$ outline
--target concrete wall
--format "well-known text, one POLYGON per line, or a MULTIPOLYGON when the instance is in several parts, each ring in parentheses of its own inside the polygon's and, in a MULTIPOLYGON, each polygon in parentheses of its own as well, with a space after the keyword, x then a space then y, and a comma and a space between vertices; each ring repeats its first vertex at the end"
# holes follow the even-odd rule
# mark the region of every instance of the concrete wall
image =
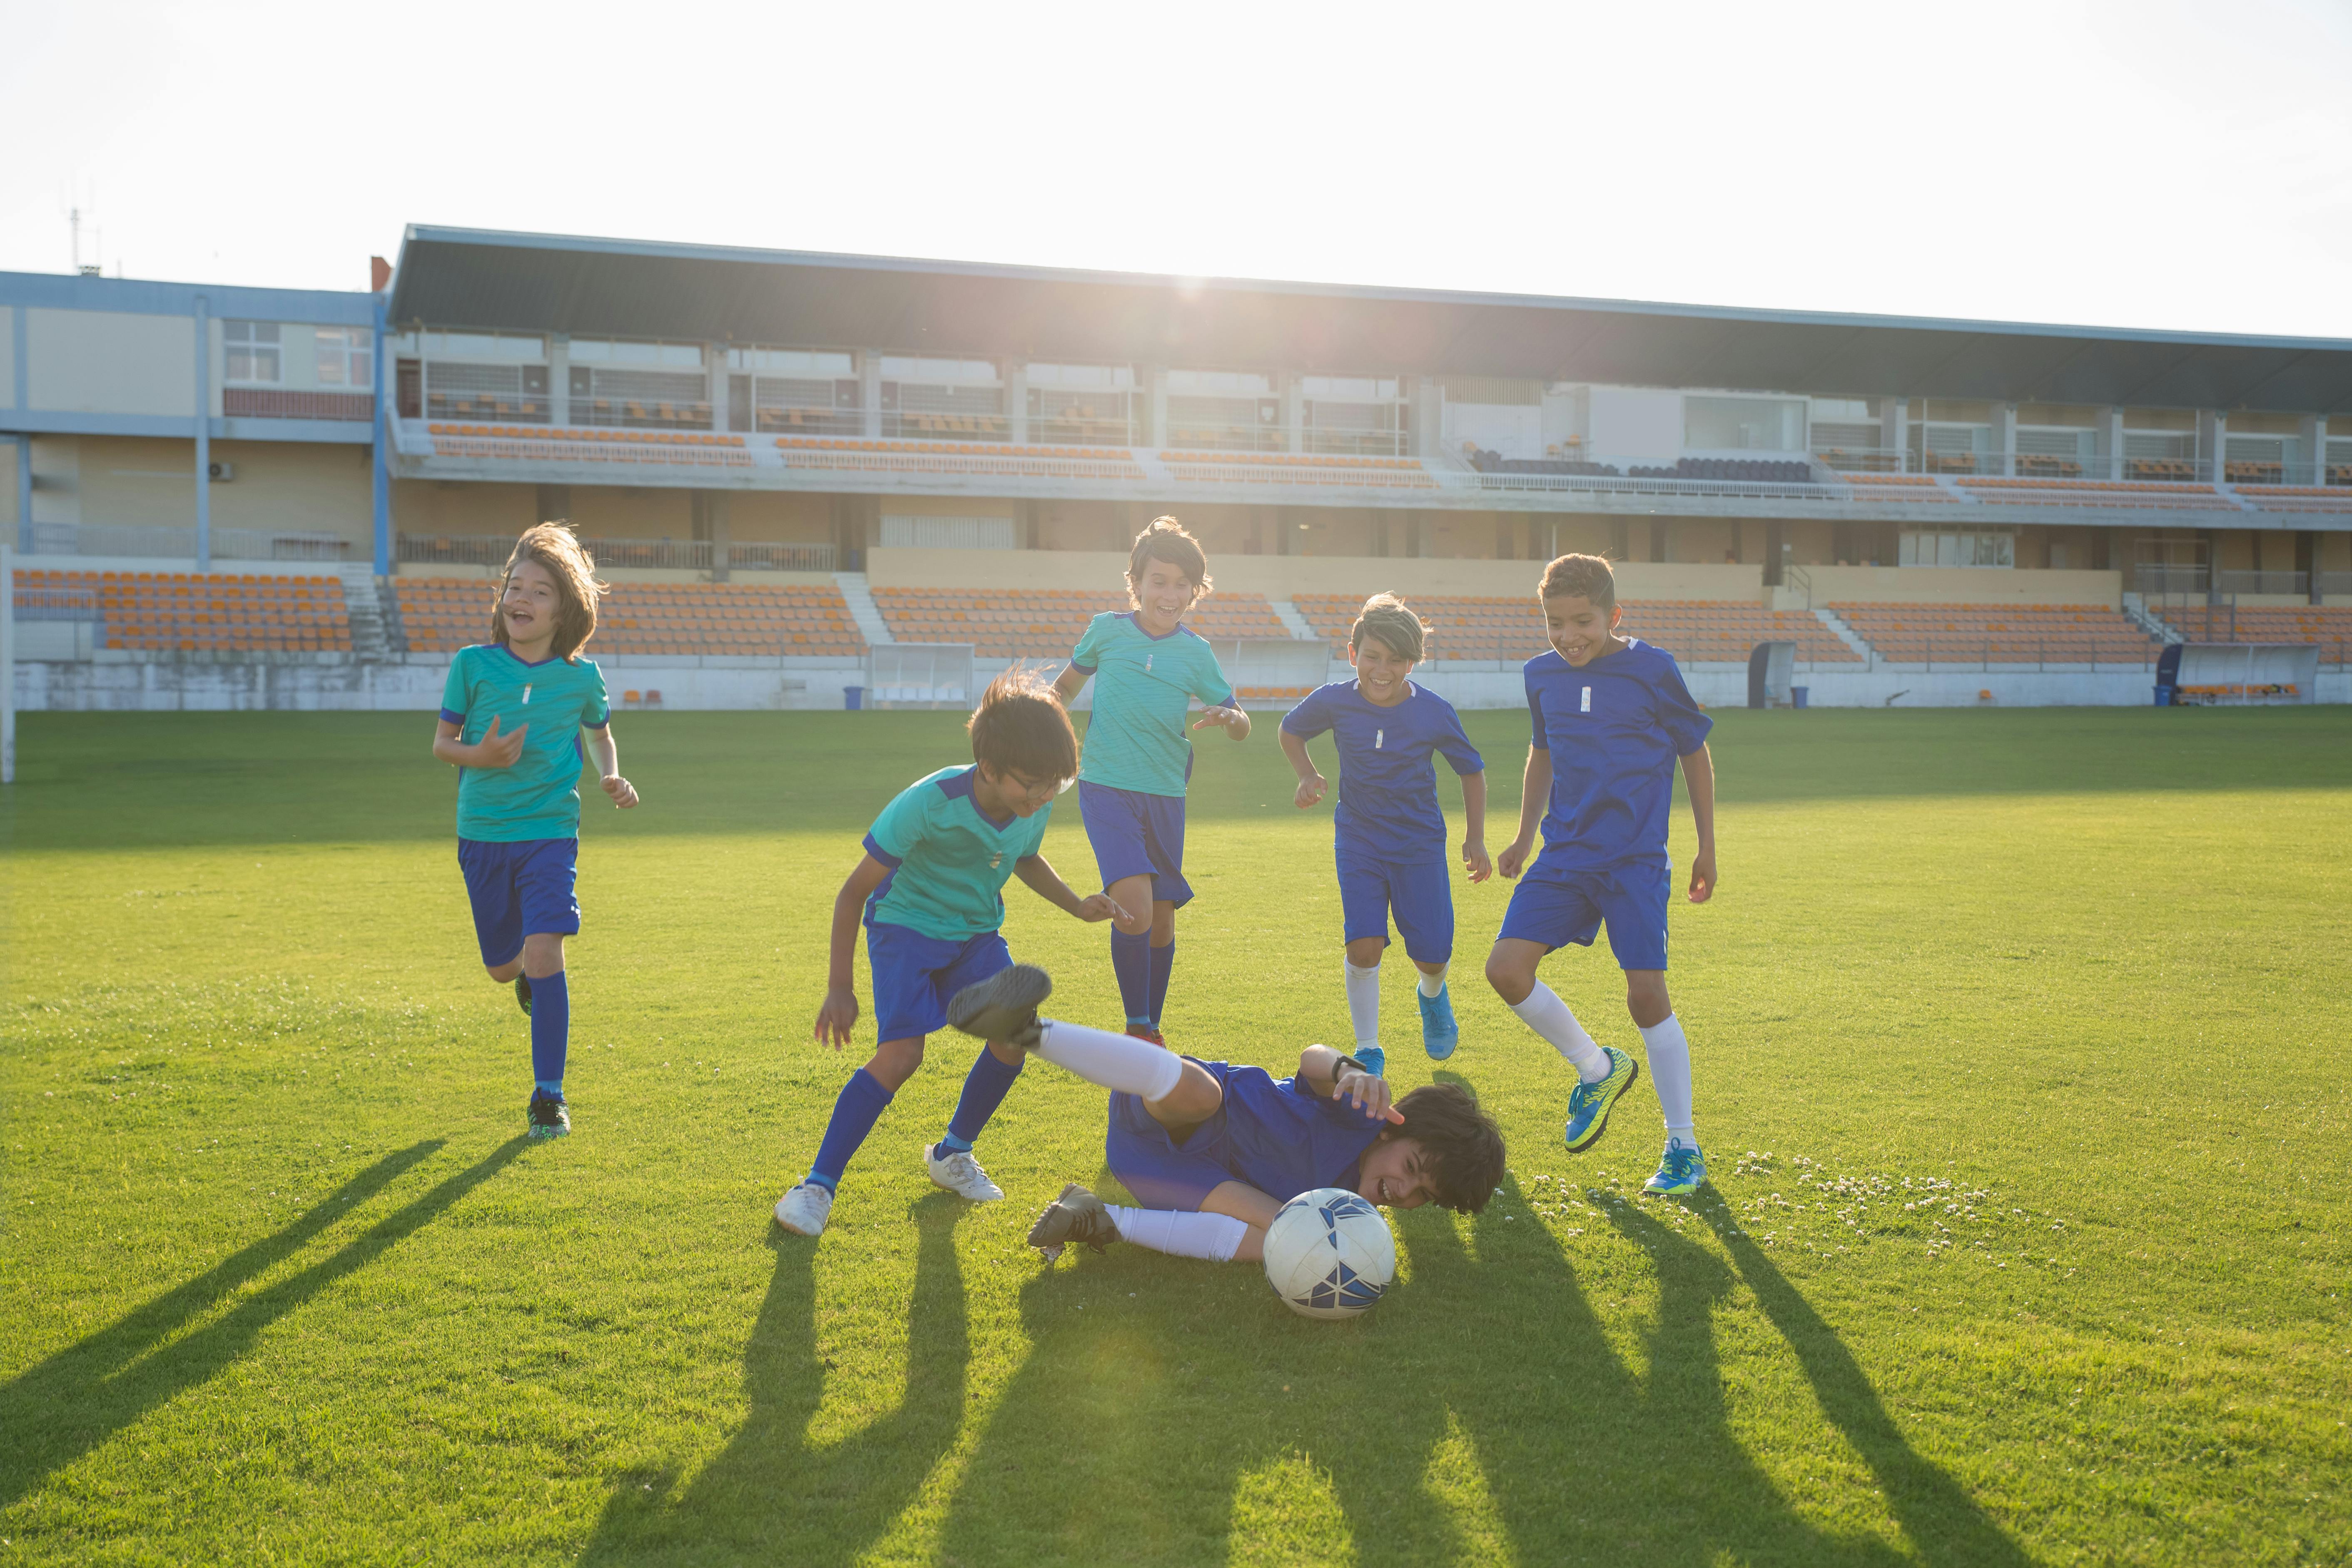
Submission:
MULTIPOLYGON (((372 530, 372 471, 369 447, 346 444, 222 441, 212 442, 213 460, 233 466, 234 479, 211 485, 212 522, 215 528, 339 534, 364 547, 372 530)), ((73 442, 78 452, 73 478, 81 523, 194 526, 194 440, 108 437, 54 437, 56 447, 73 442)), ((52 441, 44 441, 36 465, 44 490, 55 491, 46 460, 52 441)), ((37 516, 52 520, 37 503, 37 516)))
MULTIPOLYGON (((206 659, 131 661, 119 657, 94 662, 20 661, 16 667, 16 702, 26 711, 359 710, 436 711, 447 670, 446 656, 412 656, 406 660, 373 664, 326 656, 309 660, 215 662, 206 659)), ((709 710, 842 708, 844 687, 865 682, 862 659, 604 659, 598 660, 617 711, 616 734, 625 730, 628 713, 621 707, 626 691, 660 691, 663 708, 709 710)))
MULTIPOLYGON (((2042 571, 1990 569, 1809 566, 1812 603, 1822 605, 1842 602, 2082 605, 2120 608, 2124 575, 2119 571, 2042 571)), ((1796 594, 1793 601, 1801 605, 1802 594, 1796 594)), ((1784 604, 1792 597, 1783 591, 1784 604)))
POLYGON ((516 536, 537 521, 537 487, 532 484, 490 484, 395 479, 392 486, 392 510, 396 531, 423 537, 488 535, 516 536))
MULTIPOLYGON (((1365 595, 1384 591, 1467 596, 1532 597, 1540 577, 1541 563, 1525 560, 1211 556, 1211 577, 1223 588, 1286 598, 1304 593, 1365 595)), ((873 586, 1100 589, 1123 586, 1128 556, 1117 552, 941 551, 877 549, 867 551, 866 570, 873 586)), ((1621 596, 1631 599, 1694 599, 1757 604, 1763 595, 1759 565, 1653 564, 1633 561, 1617 567, 1621 596)))
POLYGON ((27 406, 43 411, 192 417, 195 412, 194 322, 192 318, 92 310, 26 310, 27 406))

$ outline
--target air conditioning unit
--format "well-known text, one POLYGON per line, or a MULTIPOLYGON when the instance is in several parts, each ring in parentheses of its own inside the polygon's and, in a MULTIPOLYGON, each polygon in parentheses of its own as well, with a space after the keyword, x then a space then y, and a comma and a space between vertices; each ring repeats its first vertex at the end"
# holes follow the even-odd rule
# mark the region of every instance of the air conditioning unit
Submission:
POLYGON ((232 482, 236 476, 236 468, 233 462, 224 461, 211 461, 208 466, 208 478, 215 482, 232 482))

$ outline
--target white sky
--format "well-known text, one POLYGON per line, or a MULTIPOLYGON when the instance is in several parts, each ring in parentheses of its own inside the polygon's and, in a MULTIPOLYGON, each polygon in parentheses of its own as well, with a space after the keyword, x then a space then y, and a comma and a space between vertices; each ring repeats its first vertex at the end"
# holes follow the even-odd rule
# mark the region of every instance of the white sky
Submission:
POLYGON ((1735 5, 1118 5, 577 4, 218 5, 0 0, 0 270, 68 270, 68 205, 88 208, 82 256, 132 277, 358 289, 408 222, 1150 271, 2352 338, 2352 4, 2263 0, 2213 4, 1735 5))

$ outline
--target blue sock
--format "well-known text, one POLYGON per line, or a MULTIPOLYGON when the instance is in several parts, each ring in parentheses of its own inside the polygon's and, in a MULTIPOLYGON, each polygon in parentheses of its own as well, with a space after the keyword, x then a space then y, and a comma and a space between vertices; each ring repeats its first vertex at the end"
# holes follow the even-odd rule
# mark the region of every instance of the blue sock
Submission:
POLYGON ((1129 934, 1114 931, 1110 936, 1113 967, 1129 1024, 1147 1025, 1152 1015, 1150 1003, 1151 961, 1148 934, 1129 934))
POLYGON ((1024 1062, 1003 1063, 990 1047, 983 1046, 969 1071, 955 1111, 939 1147, 948 1152, 969 1152, 1024 1068, 1024 1062))
POLYGON ((1174 949, 1173 937, 1167 945, 1150 949, 1150 1026, 1155 1029, 1159 1028, 1170 986, 1174 949))
POLYGON ((835 1189, 843 1172, 895 1095, 862 1067, 851 1077, 838 1097, 814 1165, 807 1179, 835 1189))
POLYGON ((533 1006, 530 1020, 533 1072, 538 1087, 551 1093, 561 1094, 568 1048, 569 1019, 568 987, 565 973, 560 972, 551 976, 531 978, 533 1006))

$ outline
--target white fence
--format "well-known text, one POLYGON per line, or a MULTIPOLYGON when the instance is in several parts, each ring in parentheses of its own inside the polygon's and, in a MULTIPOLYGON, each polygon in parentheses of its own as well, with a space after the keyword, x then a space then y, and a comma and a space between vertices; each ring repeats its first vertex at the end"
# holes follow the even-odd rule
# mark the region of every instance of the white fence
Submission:
POLYGON ((889 703, 930 706, 970 706, 977 701, 974 674, 974 648, 972 644, 871 644, 866 659, 867 704, 889 703))

